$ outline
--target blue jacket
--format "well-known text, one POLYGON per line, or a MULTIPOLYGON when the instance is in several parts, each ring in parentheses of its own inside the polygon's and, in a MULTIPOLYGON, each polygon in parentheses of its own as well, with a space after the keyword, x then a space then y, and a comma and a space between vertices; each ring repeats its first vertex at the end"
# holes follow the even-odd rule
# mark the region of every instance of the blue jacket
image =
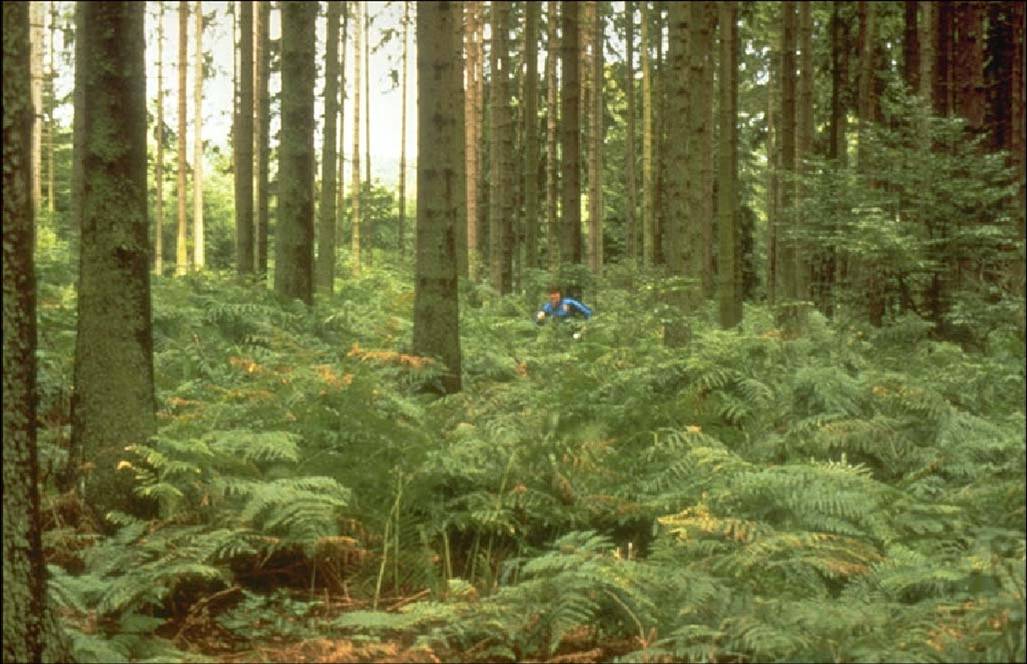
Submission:
MULTIPOLYGON (((572 298, 564 297, 556 307, 548 301, 538 310, 545 313, 547 317, 554 317, 559 320, 566 319, 579 314, 588 320, 592 314, 592 309, 586 305, 572 298)), ((540 325, 544 321, 538 321, 540 325)))

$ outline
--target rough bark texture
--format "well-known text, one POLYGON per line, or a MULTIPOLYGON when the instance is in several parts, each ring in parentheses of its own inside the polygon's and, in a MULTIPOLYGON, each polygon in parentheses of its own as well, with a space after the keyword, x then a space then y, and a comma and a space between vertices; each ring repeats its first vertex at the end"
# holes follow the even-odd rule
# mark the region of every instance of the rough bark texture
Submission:
POLYGON ((180 0, 179 5, 178 97, 177 174, 177 203, 178 209, 176 255, 176 275, 186 275, 189 266, 186 201, 187 192, 186 175, 187 97, 186 88, 188 57, 188 0, 180 0))
POLYGON ((269 217, 269 169, 270 99, 268 91, 269 79, 269 31, 270 1, 263 0, 258 3, 255 24, 254 69, 255 92, 254 99, 254 150, 256 158, 256 169, 254 187, 255 210, 256 214, 254 250, 255 269, 263 284, 268 265, 268 252, 267 248, 269 217))
POLYGON ((582 263, 581 230, 580 177, 580 120, 579 105, 580 99, 579 66, 579 3, 569 2, 562 5, 562 28, 561 61, 563 79, 561 83, 561 124, 560 129, 562 160, 562 187, 560 261, 563 265, 582 263))
POLYGON ((480 127, 476 121, 479 105, 477 94, 478 56, 477 34, 478 2, 472 1, 463 3, 465 18, 465 47, 467 56, 465 63, 465 80, 466 84, 465 105, 466 210, 467 230, 468 277, 476 282, 479 278, 482 258, 478 248, 479 239, 478 214, 478 144, 480 137, 477 133, 480 127))
POLYGON ((718 292, 719 320, 722 328, 727 329, 738 325, 742 318, 741 272, 738 268, 739 257, 737 251, 740 246, 735 196, 737 176, 737 163, 735 158, 737 129, 737 74, 733 66, 737 37, 735 24, 737 12, 735 2, 719 2, 719 110, 718 229, 718 292))
POLYGON ((154 226, 153 255, 153 267, 155 275, 161 275, 163 271, 163 218, 164 210, 163 206, 164 150, 164 97, 163 74, 164 26, 164 1, 160 0, 158 4, 158 35, 157 58, 157 93, 156 97, 157 117, 157 124, 155 129, 156 145, 154 226))
POLYGON ((254 48, 253 4, 249 2, 241 2, 240 27, 239 105, 242 110, 237 116, 237 121, 233 138, 236 146, 235 179, 235 208, 236 254, 237 270, 239 274, 251 274, 254 270, 254 247, 253 201, 254 185, 253 169, 254 131, 254 115, 248 110, 254 108, 254 48))
POLYGON ((948 2, 934 3, 934 57, 932 95, 933 106, 935 114, 946 117, 952 113, 952 63, 953 51, 952 44, 953 22, 953 12, 952 3, 948 2))
POLYGON ((559 228, 558 223, 559 187, 560 183, 557 150, 558 105, 557 64, 559 43, 557 34, 558 18, 558 3, 550 0, 547 4, 547 57, 545 69, 546 89, 546 186, 547 230, 547 265, 550 271, 556 270, 559 262, 559 228))
POLYGON ((117 468, 126 457, 124 447, 145 442, 156 430, 153 370, 147 210, 145 61, 144 56, 144 4, 131 2, 80 3, 82 29, 76 37, 84 42, 82 107, 74 110, 82 115, 85 148, 78 158, 89 182, 83 193, 82 231, 72 414, 72 463, 83 463, 85 500, 101 517, 114 509, 146 516, 149 507, 133 494, 134 472, 117 468))
POLYGON ((509 81, 511 65, 508 39, 511 7, 505 3, 497 3, 492 6, 492 48, 490 52, 491 78, 490 120, 491 124, 489 234, 490 279, 493 287, 503 295, 512 291, 514 239, 513 234, 514 196, 513 179, 513 130, 509 81))
POLYGON ((465 206, 462 61, 461 50, 461 5, 455 2, 420 3, 417 13, 418 154, 432 154, 432 159, 419 159, 417 170, 417 234, 413 345, 415 354, 439 358, 447 368, 442 378, 441 391, 449 394, 461 389, 461 361, 459 327, 457 256, 458 229, 464 222, 465 206))
POLYGON ((324 111, 324 123, 321 166, 322 170, 320 199, 317 265, 317 291, 330 295, 333 290, 336 240, 335 236, 336 172, 336 126, 338 99, 338 63, 339 3, 328 3, 325 63, 324 111))
POLYGON ((538 167, 539 162, 538 129, 538 29, 540 17, 541 3, 531 2, 525 6, 525 43, 524 56, 526 60, 526 77, 524 89, 524 185, 525 245, 526 267, 536 268, 540 266, 539 242, 538 167))
POLYGON ((932 97, 932 89, 934 80, 935 50, 934 35, 937 28, 937 8, 934 2, 927 1, 919 3, 922 7, 922 15, 919 24, 920 65, 918 93, 924 100, 930 101, 932 97))
POLYGON ((203 106, 203 48, 202 44, 203 24, 202 2, 197 0, 195 7, 194 95, 193 202, 194 206, 193 219, 193 268, 200 271, 205 265, 205 239, 203 205, 203 190, 204 158, 202 126, 203 106))
POLYGON ((704 116, 707 129, 703 134, 698 150, 691 150, 701 158, 701 175, 700 182, 701 192, 700 225, 702 252, 702 263, 701 276, 703 297, 709 299, 715 297, 717 285, 716 278, 714 223, 714 179, 716 175, 714 163, 714 130, 716 118, 714 117, 715 73, 716 66, 714 41, 717 30, 718 10, 714 8, 701 18, 707 23, 706 28, 710 36, 705 58, 701 88, 704 92, 697 101, 704 116))
POLYGON ((276 235, 275 290, 284 297, 299 299, 308 304, 312 303, 313 278, 314 204, 313 198, 314 160, 313 136, 314 132, 315 24, 318 5, 306 3, 286 3, 282 8, 282 136, 279 154, 279 200, 276 235))
POLYGON ((351 203, 352 209, 351 244, 351 255, 352 267, 354 275, 359 275, 361 266, 361 199, 360 146, 361 78, 362 45, 363 25, 362 16, 365 9, 363 3, 356 3, 356 13, 354 17, 354 75, 353 80, 354 86, 353 119, 351 203))

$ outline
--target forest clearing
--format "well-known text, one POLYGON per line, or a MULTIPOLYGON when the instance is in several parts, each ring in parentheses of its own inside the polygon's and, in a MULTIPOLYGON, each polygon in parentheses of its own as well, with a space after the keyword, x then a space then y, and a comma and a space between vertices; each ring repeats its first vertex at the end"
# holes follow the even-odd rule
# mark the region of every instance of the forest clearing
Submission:
POLYGON ((1023 2, 32 2, 3 3, 4 221, 4 662, 1006 662, 1027 660, 1027 340, 1024 221, 1023 2))

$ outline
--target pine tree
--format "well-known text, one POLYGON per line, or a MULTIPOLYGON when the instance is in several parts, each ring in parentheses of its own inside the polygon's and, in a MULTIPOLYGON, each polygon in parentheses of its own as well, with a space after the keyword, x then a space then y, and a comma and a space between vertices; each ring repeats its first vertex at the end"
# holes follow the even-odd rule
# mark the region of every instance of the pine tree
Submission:
POLYGON ((351 242, 352 263, 354 275, 359 275, 361 266, 361 200, 362 196, 360 166, 360 133, 362 57, 362 43, 363 27, 362 14, 366 9, 363 2, 357 2, 354 18, 354 74, 353 78, 354 90, 353 112, 352 171, 351 198, 352 211, 351 242))
POLYGON ((627 251, 628 257, 635 263, 638 258, 637 198, 636 167, 636 117, 633 40, 634 40, 634 3, 630 0, 625 1, 625 43, 626 47, 625 78, 626 103, 627 103, 625 158, 626 182, 626 215, 627 251))
POLYGON ((203 13, 201 0, 197 0, 195 12, 194 99, 193 201, 194 205, 193 224, 193 268, 197 270, 203 269, 205 265, 205 237, 203 207, 203 192, 204 156, 202 127, 203 105, 203 79, 204 81, 202 40, 203 34, 203 13))
POLYGON ((163 274, 163 244, 164 188, 163 184, 164 172, 164 97, 163 74, 164 28, 165 13, 163 0, 159 0, 158 5, 157 84, 156 108, 157 112, 157 124, 155 129, 156 143, 154 228, 153 257, 154 274, 159 275, 163 274))
POLYGON ((538 114, 537 110, 538 90, 538 28, 540 17, 541 3, 531 2, 525 6, 524 56, 526 60, 526 77, 524 87, 524 122, 523 127, 524 137, 524 213, 526 266, 534 268, 540 267, 538 240, 539 236, 538 201, 538 114))
POLYGON ((242 2, 240 16, 239 107, 233 139, 235 144, 235 200, 236 260, 237 270, 240 275, 251 274, 254 270, 254 256, 253 191, 254 179, 253 174, 254 126, 254 115, 248 111, 254 107, 254 38, 253 3, 242 2))
POLYGON ((257 3, 254 35, 254 103, 253 107, 254 129, 254 151, 256 158, 256 169, 254 187, 255 210, 254 247, 253 253, 256 271, 263 283, 267 272, 269 211, 270 99, 268 92, 269 82, 269 45, 270 1, 261 0, 257 3))
POLYGON ((176 275, 181 276, 187 273, 188 267, 186 195, 186 170, 187 100, 186 91, 188 48, 188 0, 179 0, 179 28, 178 73, 179 91, 178 106, 177 167, 177 199, 178 211, 176 257, 176 275))
POLYGON ((737 147, 737 108, 738 74, 734 67, 734 53, 737 48, 736 7, 734 1, 719 3, 719 136, 718 155, 719 159, 718 180, 718 284, 719 318, 721 327, 727 329, 740 324, 742 316, 742 298, 738 251, 740 243, 736 205, 737 169, 736 153, 737 147))
POLYGON ((580 184, 580 123, 579 104, 580 98, 579 67, 579 3, 569 2, 562 5, 561 82, 560 119, 560 136, 562 181, 560 261, 562 265, 576 265, 582 263, 580 184))
POLYGON ((558 211, 559 199, 559 175, 557 149, 558 108, 557 65, 559 41, 557 36, 558 20, 558 3, 550 0, 547 4, 547 56, 545 68, 546 94, 546 216, 547 240, 547 266, 550 271, 555 270, 559 263, 560 236, 558 211))
POLYGON ((338 98, 338 75, 339 3, 328 4, 325 61, 324 122, 321 164, 322 168, 320 197, 317 266, 317 289, 327 295, 333 292, 335 256, 336 196, 336 126, 338 98))
POLYGON ((489 236, 490 277, 493 288, 504 295, 512 291, 514 243, 513 228, 514 200, 513 177, 513 130, 510 88, 510 76, 511 62, 508 39, 511 7, 505 3, 492 4, 492 48, 490 52, 490 62, 492 73, 490 107, 490 118, 491 122, 489 236))
POLYGON ((478 281, 482 258, 478 247, 480 234, 478 220, 478 183, 479 177, 478 144, 481 139, 479 132, 480 126, 477 120, 480 104, 477 94, 478 86, 477 78, 479 70, 478 62, 479 50, 477 42, 478 2, 472 1, 463 3, 465 22, 465 33, 464 40, 466 56, 465 65, 465 78, 466 84, 465 107, 466 208, 467 230, 468 276, 473 281, 478 281))

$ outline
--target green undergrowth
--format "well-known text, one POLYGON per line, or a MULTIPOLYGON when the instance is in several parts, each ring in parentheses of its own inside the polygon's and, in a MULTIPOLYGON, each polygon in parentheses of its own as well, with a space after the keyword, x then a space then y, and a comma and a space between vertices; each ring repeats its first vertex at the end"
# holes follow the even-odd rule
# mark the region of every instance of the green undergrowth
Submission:
MULTIPOLYGON (((152 287, 159 433, 126 449, 122 472, 136 473, 139 499, 156 503, 160 517, 147 522, 112 513, 118 531, 105 537, 70 516, 69 497, 46 494, 51 590, 82 661, 273 660, 272 649, 290 643, 344 643, 356 660, 425 653, 447 661, 612 661, 1024 661, 1025 513, 1024 350, 1015 316, 990 317, 982 346, 971 351, 931 337, 927 322, 903 316, 878 329, 810 312, 800 330, 779 328, 767 306, 747 306, 741 330, 717 330, 714 307, 693 318, 690 346, 671 350, 662 344, 662 325, 674 318, 660 303, 666 283, 628 270, 586 286, 582 296, 597 312, 586 325, 533 325, 544 275, 528 274, 529 296, 498 297, 483 287, 464 286, 461 315, 464 392, 439 399, 432 388, 441 373, 434 361, 409 355, 413 294, 403 273, 377 266, 308 309, 224 274, 155 279, 152 287)), ((73 288, 54 279, 41 282, 40 379, 44 471, 66 458, 68 398, 74 342, 73 288)))

